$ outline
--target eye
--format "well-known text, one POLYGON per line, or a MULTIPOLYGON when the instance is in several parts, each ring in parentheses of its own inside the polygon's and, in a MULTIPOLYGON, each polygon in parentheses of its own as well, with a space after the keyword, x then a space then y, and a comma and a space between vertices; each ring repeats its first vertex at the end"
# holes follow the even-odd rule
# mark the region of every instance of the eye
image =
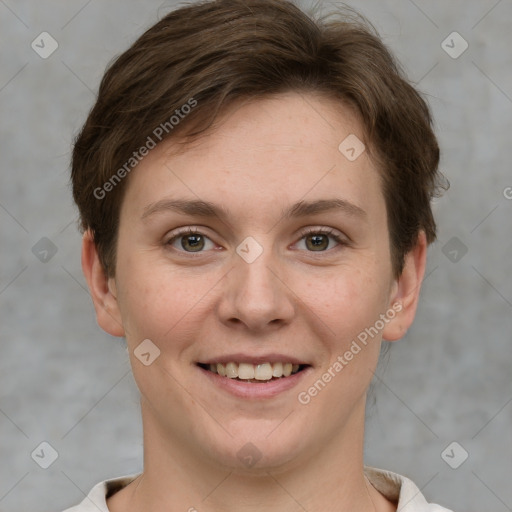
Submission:
POLYGON ((302 238, 299 242, 304 242, 306 249, 313 252, 320 252, 328 250, 332 244, 331 245, 330 240, 334 240, 337 245, 346 245, 348 244, 347 240, 343 238, 344 237, 331 229, 321 228, 309 228, 301 233, 302 238))
POLYGON ((166 244, 181 252, 190 252, 192 253, 203 252, 203 249, 211 249, 215 247, 215 245, 207 236, 192 228, 189 228, 177 233, 168 240, 166 244))

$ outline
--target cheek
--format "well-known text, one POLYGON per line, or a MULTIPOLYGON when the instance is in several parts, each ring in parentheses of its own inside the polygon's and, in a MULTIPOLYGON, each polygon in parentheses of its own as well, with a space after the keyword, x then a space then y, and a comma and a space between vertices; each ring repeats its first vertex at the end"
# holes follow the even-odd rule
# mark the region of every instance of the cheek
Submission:
POLYGON ((300 288, 298 295, 308 309, 315 313, 316 317, 321 319, 330 333, 330 339, 342 348, 345 343, 358 335, 361 331, 373 324, 387 306, 387 292, 389 283, 378 262, 369 260, 362 265, 362 258, 353 264, 340 266, 326 274, 324 270, 319 272, 317 277, 309 277, 300 288))
POLYGON ((167 265, 149 264, 142 259, 137 261, 127 259, 124 265, 119 265, 119 279, 123 284, 120 290, 119 301, 123 322, 127 330, 127 341, 130 346, 139 343, 143 339, 148 338, 154 340, 162 350, 169 349, 165 345, 164 340, 173 339, 173 346, 180 343, 181 337, 176 334, 186 329, 187 322, 201 311, 202 301, 214 282, 211 276, 193 274, 184 269, 172 269, 167 265))
POLYGON ((298 401, 311 415, 321 417, 323 425, 338 426, 346 422, 349 413, 367 390, 379 358, 381 333, 374 330, 375 326, 386 307, 386 293, 388 282, 381 273, 379 265, 369 265, 363 269, 356 265, 342 269, 326 281, 322 281, 322 287, 314 286, 314 281, 308 280, 307 286, 303 290, 307 306, 314 314, 309 318, 321 319, 316 321, 318 338, 322 340, 323 350, 326 355, 319 370, 300 390, 301 394, 297 396, 298 401), (322 326, 328 325, 328 330, 322 326))

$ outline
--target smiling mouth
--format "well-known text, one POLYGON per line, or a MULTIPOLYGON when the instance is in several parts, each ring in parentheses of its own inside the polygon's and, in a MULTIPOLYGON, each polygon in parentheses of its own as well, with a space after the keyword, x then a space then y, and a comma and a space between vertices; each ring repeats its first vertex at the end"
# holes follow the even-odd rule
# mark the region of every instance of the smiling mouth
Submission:
POLYGON ((276 380, 283 379, 300 372, 310 365, 303 364, 281 363, 282 362, 255 364, 230 362, 226 364, 221 363, 211 364, 198 363, 199 367, 216 374, 222 377, 240 381, 256 383, 269 382, 276 380))

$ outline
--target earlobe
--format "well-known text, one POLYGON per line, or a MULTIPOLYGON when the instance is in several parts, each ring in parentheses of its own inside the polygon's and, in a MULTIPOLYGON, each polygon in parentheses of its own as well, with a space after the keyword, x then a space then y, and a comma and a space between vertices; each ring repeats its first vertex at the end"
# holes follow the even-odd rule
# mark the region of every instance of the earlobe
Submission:
POLYGON ((100 261, 92 233, 89 230, 84 233, 82 241, 82 269, 88 285, 96 313, 97 322, 100 327, 109 334, 113 336, 122 337, 125 335, 117 299, 117 291, 114 279, 107 276, 100 261))
POLYGON ((399 278, 395 281, 390 299, 390 306, 397 312, 393 319, 386 325, 383 331, 383 339, 389 341, 395 341, 403 337, 411 325, 414 319, 418 303, 421 286, 425 271, 426 263, 427 245, 425 232, 421 231, 415 246, 405 257, 404 266, 403 270, 399 278), (402 307, 397 307, 398 303, 402 307))

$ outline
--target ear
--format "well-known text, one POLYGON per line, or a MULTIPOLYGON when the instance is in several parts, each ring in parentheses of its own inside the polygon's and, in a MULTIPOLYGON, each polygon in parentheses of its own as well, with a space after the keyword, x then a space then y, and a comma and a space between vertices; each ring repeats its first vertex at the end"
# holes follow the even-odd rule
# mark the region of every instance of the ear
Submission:
POLYGON ((82 269, 90 291, 96 313, 97 322, 102 329, 112 336, 122 337, 126 334, 123 325, 117 299, 117 293, 114 278, 107 277, 99 258, 96 245, 92 234, 89 230, 84 233, 82 243, 82 269))
POLYGON ((421 230, 415 247, 405 256, 404 267, 402 273, 394 282, 390 299, 389 307, 396 312, 395 316, 385 326, 382 336, 384 340, 391 341, 395 341, 403 337, 414 320, 422 282, 425 273, 427 249, 426 234, 421 230))

